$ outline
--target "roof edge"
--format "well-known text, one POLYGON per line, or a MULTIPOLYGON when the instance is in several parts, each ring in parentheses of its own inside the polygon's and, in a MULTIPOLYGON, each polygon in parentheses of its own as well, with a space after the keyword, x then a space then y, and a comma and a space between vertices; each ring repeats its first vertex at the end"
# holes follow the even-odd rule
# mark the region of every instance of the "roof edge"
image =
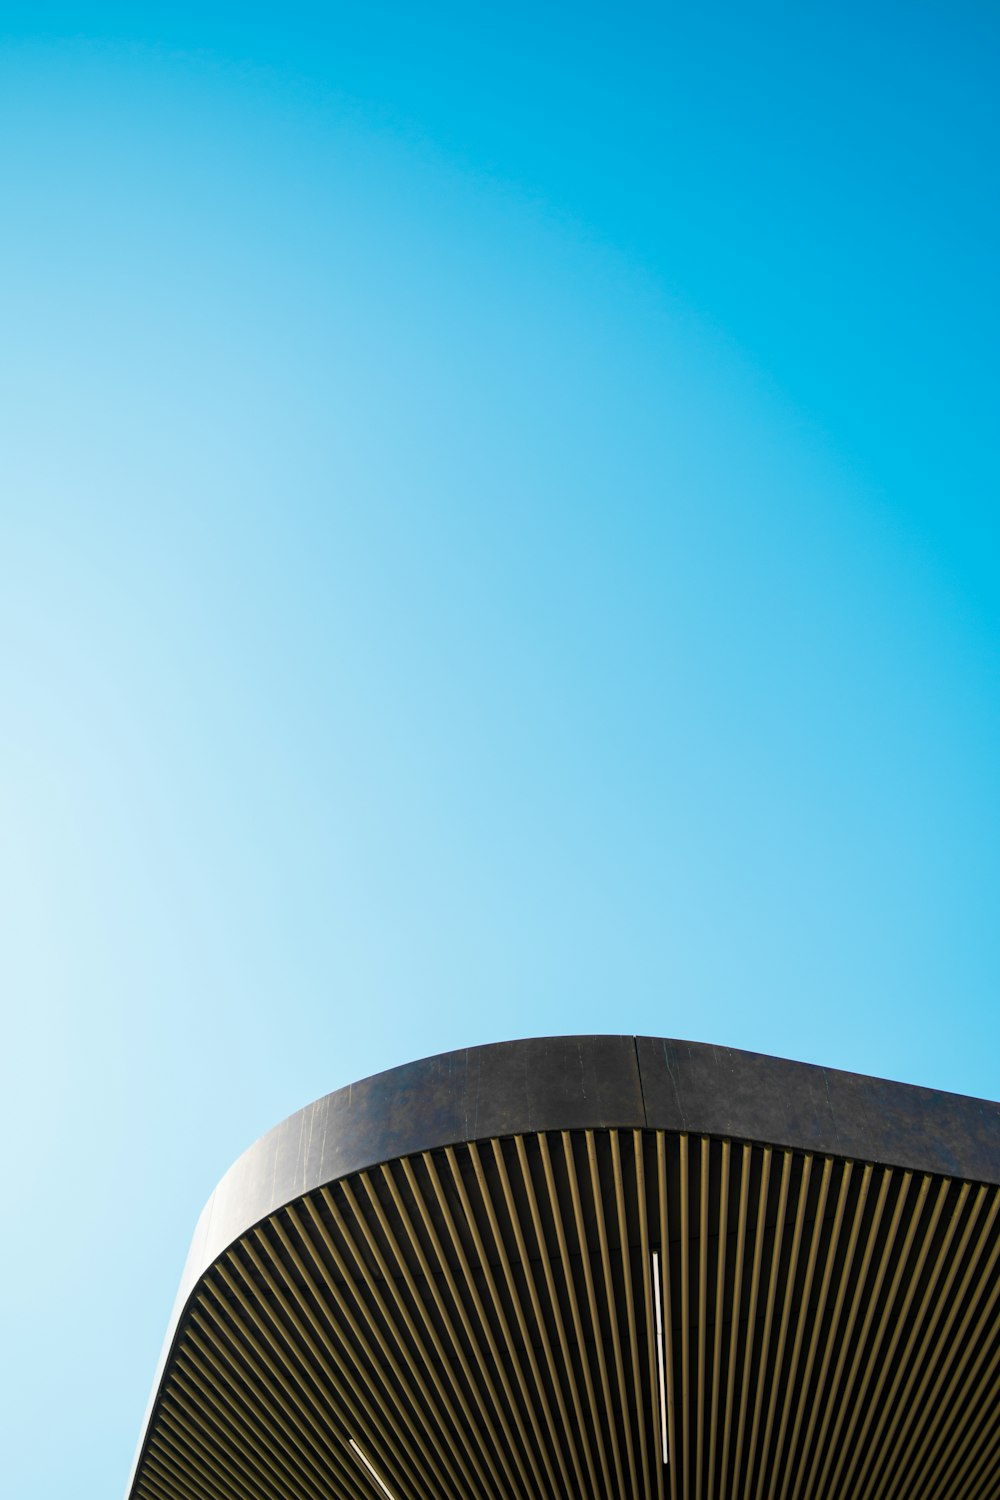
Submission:
POLYGON ((500 1042, 432 1056, 372 1076, 328 1094, 288 1117, 249 1147, 221 1178, 198 1219, 168 1327, 129 1480, 130 1494, 162 1380, 181 1320, 201 1277, 225 1250, 256 1224, 296 1198, 346 1175, 416 1152, 506 1135, 564 1129, 650 1128, 727 1137, 1000 1185, 1000 1103, 704 1043, 628 1035, 585 1035, 500 1042))

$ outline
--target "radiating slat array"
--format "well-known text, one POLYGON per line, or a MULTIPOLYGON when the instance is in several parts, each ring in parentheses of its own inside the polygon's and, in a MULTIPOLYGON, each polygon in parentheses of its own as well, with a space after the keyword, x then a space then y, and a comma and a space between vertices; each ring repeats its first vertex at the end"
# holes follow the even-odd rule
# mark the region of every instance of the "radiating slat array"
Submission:
POLYGON ((997 1500, 1000 1484, 1000 1189, 735 1141, 634 1130, 514 1136, 397 1160, 307 1194, 246 1234, 201 1279, 174 1346, 134 1487, 135 1500, 385 1499, 612 1500, 997 1500))

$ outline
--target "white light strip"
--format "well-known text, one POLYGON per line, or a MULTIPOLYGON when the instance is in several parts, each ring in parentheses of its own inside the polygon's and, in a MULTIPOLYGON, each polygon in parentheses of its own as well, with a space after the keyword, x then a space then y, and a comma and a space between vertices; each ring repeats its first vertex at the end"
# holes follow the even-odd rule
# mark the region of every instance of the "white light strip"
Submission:
POLYGON ((395 1498, 377 1471, 354 1439, 350 1437, 349 1445, 379 1488, 389 1500, 395 1500, 395 1498))
POLYGON ((668 1438, 664 1357, 664 1348, 659 1255, 655 1249, 652 1254, 657 1363, 663 1461, 665 1465, 669 1463, 668 1450, 668 1438))

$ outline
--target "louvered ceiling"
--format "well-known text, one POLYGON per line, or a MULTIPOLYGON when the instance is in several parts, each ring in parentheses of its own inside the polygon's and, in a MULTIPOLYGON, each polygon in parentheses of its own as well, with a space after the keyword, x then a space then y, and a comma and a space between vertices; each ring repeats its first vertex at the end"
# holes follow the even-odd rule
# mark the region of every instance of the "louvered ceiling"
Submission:
POLYGON ((363 1500, 441 1500, 445 1497, 631 1500, 997 1500, 1000 1486, 1000 1187, 706 1136, 614 1129, 514 1135, 402 1158, 308 1192, 244 1235, 203 1275, 178 1329, 133 1485, 134 1500, 363 1500))

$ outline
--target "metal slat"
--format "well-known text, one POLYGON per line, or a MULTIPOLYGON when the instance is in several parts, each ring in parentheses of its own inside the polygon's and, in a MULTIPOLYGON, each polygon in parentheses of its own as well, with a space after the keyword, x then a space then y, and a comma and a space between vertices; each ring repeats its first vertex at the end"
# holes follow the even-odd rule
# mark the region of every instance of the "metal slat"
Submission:
POLYGON ((578 1446, 572 1442, 570 1425, 562 1381, 560 1379, 535 1277, 525 1238, 524 1229, 515 1203, 512 1184, 505 1164, 501 1142, 494 1140, 492 1147, 508 1216, 529 1294, 533 1319, 541 1340, 547 1368, 559 1413, 562 1433, 567 1435, 570 1457, 576 1477, 579 1493, 584 1494, 586 1489, 578 1446))
POLYGON ((311 1445, 304 1441, 301 1432, 281 1416, 262 1394, 257 1385, 249 1385, 230 1360, 225 1362, 221 1345, 215 1343, 216 1354, 208 1344, 210 1332, 206 1329, 204 1341, 194 1332, 189 1333, 186 1357, 204 1373, 206 1383, 211 1382, 210 1370, 215 1376, 215 1387, 226 1400, 245 1409, 256 1426, 268 1432, 273 1440, 272 1451, 282 1454, 291 1468, 300 1476, 299 1484, 314 1489, 318 1481, 326 1489, 330 1481, 312 1457, 311 1445))
POLYGON ((907 1290, 896 1318, 887 1352, 881 1363, 877 1380, 866 1410, 863 1425, 853 1446, 850 1464, 844 1476, 844 1488, 849 1491, 858 1463, 871 1451, 867 1440, 871 1424, 877 1413, 884 1410, 881 1400, 884 1385, 895 1365, 899 1372, 897 1379, 903 1374, 903 1364, 896 1364, 896 1351, 908 1324, 911 1308, 921 1282, 931 1248, 950 1187, 948 1180, 942 1180, 934 1198, 928 1222, 919 1237, 919 1248, 912 1271, 907 1278, 907 1290))
MULTIPOLYGON (((539 1147, 557 1242, 573 1327, 586 1391, 593 1431, 596 1435, 605 1493, 610 1493, 610 1474, 601 1418, 595 1394, 593 1378, 587 1353, 584 1326, 576 1291, 568 1243, 559 1205, 551 1158, 546 1137, 543 1133, 539 1138, 539 1147)), ((585 1241, 580 1242, 581 1259, 586 1263, 588 1259, 585 1241)), ((596 1326, 592 1316, 591 1329, 596 1326)), ((610 1407, 606 1407, 607 1413, 610 1418, 610 1407)))
POLYGON ((633 1128, 496 1138, 401 1159, 305 1194, 244 1235, 204 1276, 179 1331, 132 1492, 135 1500, 383 1500, 382 1481, 396 1500, 874 1500, 998 1500, 1000 1480, 1000 1190, 861 1163, 761 1145, 633 1128), (661 1440, 661 1383, 667 1444, 661 1440))
POLYGON ((670 1211, 666 1162, 666 1137, 663 1131, 656 1133, 657 1169, 657 1182, 659 1198, 659 1227, 660 1237, 659 1270, 664 1327, 666 1401, 668 1429, 668 1464, 671 1500, 678 1500, 678 1458, 676 1401, 674 1368, 675 1322, 672 1306, 670 1264, 670 1211))
POLYGON ((374 1376, 348 1357, 346 1340, 337 1345, 277 1258, 267 1238, 259 1228, 253 1236, 272 1263, 275 1275, 268 1270, 249 1235, 240 1244, 270 1295, 269 1314, 304 1370, 308 1371, 331 1409, 337 1413, 345 1439, 362 1437, 385 1455, 385 1461, 397 1485, 432 1499, 434 1490, 416 1455, 404 1426, 389 1423, 374 1376), (315 1339, 292 1304, 298 1305, 316 1334, 315 1339), (351 1415, 353 1427, 343 1422, 344 1407, 351 1415), (352 1363, 359 1373, 360 1379, 353 1374, 352 1363), (275 1308, 281 1311, 282 1318, 275 1317, 275 1308), (276 1274, 288 1291, 281 1289, 276 1274), (330 1397, 331 1390, 336 1397, 336 1403, 330 1397))
POLYGON ((662 1442, 656 1357, 657 1336, 654 1327, 654 1295, 652 1283, 652 1263, 649 1233, 649 1215, 646 1187, 646 1164, 645 1133, 638 1129, 633 1131, 633 1143, 636 1183, 636 1197, 639 1217, 640 1251, 643 1274, 643 1291, 647 1352, 647 1376, 649 1384, 649 1413, 653 1430, 656 1500, 663 1500, 664 1490, 663 1468, 666 1461, 666 1454, 662 1452, 662 1442))
POLYGON ((749 1500, 755 1464, 760 1419, 765 1389, 773 1319, 777 1296, 778 1272, 781 1258, 791 1171, 792 1153, 787 1151, 783 1155, 776 1217, 767 1287, 764 1318, 755 1382, 754 1406, 748 1455, 745 1468, 744 1499, 749 1500))
POLYGON ((269 1458, 254 1428, 243 1422, 235 1423, 210 1392, 196 1384, 193 1391, 178 1371, 175 1375, 171 1391, 171 1406, 175 1415, 180 1413, 189 1420, 191 1430, 207 1440, 226 1465, 228 1452, 235 1450, 242 1455, 244 1472, 251 1474, 254 1482, 264 1485, 266 1493, 274 1493, 288 1500, 293 1500, 294 1493, 280 1467, 269 1458))
POLYGON ((692 1408, 690 1384, 690 1199, 688 1137, 683 1133, 678 1140, 679 1150, 680 1266, 680 1291, 679 1314, 681 1346, 681 1397, 683 1448, 679 1456, 682 1468, 683 1500, 690 1500, 691 1462, 691 1414, 692 1408))
POLYGON ((185 1500, 198 1500, 196 1492, 186 1485, 183 1474, 169 1469, 164 1470, 160 1465, 155 1454, 150 1451, 149 1460, 145 1465, 136 1485, 136 1494, 146 1500, 176 1500, 177 1496, 185 1497, 185 1500))
POLYGON ((705 1458, 705 1420, 706 1398, 705 1384, 707 1307, 708 1299, 708 1252, 710 1185, 710 1140, 703 1136, 700 1141, 698 1187, 697 1363, 695 1424, 696 1430, 695 1469, 695 1496, 701 1498, 705 1458))
MULTIPOLYGON (((1000 1295, 1000 1280, 996 1276, 997 1261, 1000 1256, 1000 1238, 996 1241, 977 1282, 976 1292, 956 1338, 950 1338, 954 1318, 965 1301, 972 1278, 983 1257, 1000 1208, 1000 1193, 994 1193, 990 1209, 984 1221, 958 1291, 953 1297, 951 1293, 951 1276, 947 1279, 942 1292, 942 1306, 946 1300, 948 1307, 940 1359, 927 1363, 914 1402, 922 1410, 923 1418, 916 1423, 908 1452, 912 1452, 921 1432, 926 1432, 912 1461, 902 1460, 908 1466, 919 1462, 935 1430, 946 1417, 960 1377, 977 1347, 984 1327, 1000 1295), (983 1313, 972 1337, 967 1339, 963 1336, 976 1303, 988 1287, 992 1287, 983 1313), (958 1362, 955 1374, 943 1396, 941 1386, 954 1360, 958 1362), (928 1386, 933 1367, 938 1371, 933 1386, 928 1386)), ((973 1224, 985 1201, 986 1189, 981 1189, 959 1248, 960 1258, 971 1235, 973 1224)), ((957 1406, 961 1412, 969 1398, 976 1378, 974 1372, 961 1388, 957 1406)), ((988 1351, 988 1345, 983 1347, 973 1367, 975 1373, 988 1351)), ((995 1396, 1000 1409, 1000 1390, 995 1396)), ((946 1428, 938 1443, 948 1435, 946 1428)))
POLYGON ((285 1453, 280 1442, 276 1447, 272 1441, 273 1429, 264 1413, 251 1411, 253 1418, 240 1411, 235 1395, 226 1385, 220 1386, 212 1381, 210 1372, 203 1376, 186 1359, 177 1376, 177 1387, 190 1398, 186 1408, 219 1431, 224 1443, 234 1443, 256 1455, 258 1467, 262 1466, 270 1474, 282 1494, 294 1496, 301 1492, 303 1482, 308 1480, 293 1458, 285 1453))
MULTIPOLYGON (((422 1285, 430 1295, 430 1302, 421 1299, 415 1284, 411 1281, 418 1304, 422 1306, 425 1324, 433 1333, 436 1350, 446 1368, 458 1366, 465 1378, 465 1387, 472 1395, 491 1444, 491 1450, 498 1458, 506 1473, 508 1485, 517 1485, 510 1467, 508 1448, 501 1443, 491 1417, 491 1410, 474 1378, 467 1358, 438 1287, 436 1279, 402 1198, 399 1187, 389 1166, 382 1166, 381 1173, 407 1237, 407 1246, 414 1251, 422 1277, 422 1285), (447 1350, 441 1341, 430 1312, 431 1303, 436 1310, 448 1340, 447 1350)), ((414 1202, 426 1229, 428 1224, 426 1206, 419 1197, 414 1202)), ((412 1191, 413 1167, 404 1159, 402 1166, 412 1191)), ((438 1243, 439 1264, 443 1257, 438 1243)), ((402 1255, 397 1251, 398 1258, 403 1261, 402 1255)), ((435 1235, 431 1244, 437 1244, 435 1235)))
POLYGON ((722 1338, 725 1306, 730 1160, 730 1142, 724 1139, 721 1144, 721 1158, 719 1180, 719 1208, 715 1286, 712 1372, 711 1379, 711 1405, 709 1423, 709 1450, 707 1476, 707 1488, 710 1496, 715 1493, 715 1466, 718 1432, 718 1414, 722 1368, 722 1338))
MULTIPOLYGON (((619 1496, 627 1497, 617 1425, 614 1420, 607 1361, 603 1339, 599 1337, 600 1323, 591 1258, 584 1224, 581 1193, 570 1132, 563 1132, 563 1151, 577 1236, 581 1249, 581 1260, 591 1326, 595 1333, 595 1342, 602 1396, 610 1438, 619 1496)), ((612 1493, 610 1477, 607 1471, 606 1445, 602 1442, 602 1467, 608 1494, 612 1493)))
MULTIPOLYGON (((877 1247, 878 1235, 894 1176, 893 1169, 886 1168, 882 1170, 873 1212, 864 1241, 860 1266, 856 1279, 843 1332, 839 1340, 836 1363, 832 1379, 826 1389, 819 1435, 815 1445, 807 1486, 807 1493, 814 1493, 814 1480, 820 1460, 826 1448, 826 1441, 830 1423, 839 1408, 836 1399, 859 1311, 865 1298, 869 1269, 877 1247)), ((845 1276, 842 1290, 847 1291, 849 1284, 845 1276)), ((863 1228, 859 1209, 858 1229, 863 1228)), ((873 1306, 870 1297, 867 1305, 873 1306)))
MULTIPOLYGON (((785 1287, 772 1377, 769 1383, 768 1407, 761 1453, 762 1480, 759 1488, 763 1487, 770 1447, 791 1312, 809 1192, 813 1159, 807 1154, 802 1160, 789 1258, 785 1273, 785 1287)), ((783 1213, 779 1210, 779 1227, 784 1225, 783 1213)), ((776 1245, 780 1238, 776 1234, 776 1245)))
POLYGON ((193 1473, 182 1452, 180 1459, 169 1448, 165 1448, 157 1432, 151 1440, 143 1477, 150 1476, 161 1492, 165 1491, 172 1497, 181 1496, 188 1500, 206 1500, 206 1496, 218 1496, 226 1492, 215 1486, 210 1490, 198 1484, 197 1475, 193 1473))
POLYGON ((220 1464, 212 1455, 211 1450, 188 1425, 178 1421, 175 1406, 168 1401, 163 1422, 156 1436, 161 1444, 182 1462, 185 1474, 192 1473, 213 1493, 221 1485, 223 1493, 231 1500, 266 1500, 266 1492, 246 1476, 246 1463, 242 1454, 237 1454, 233 1462, 220 1464))
MULTIPOLYGON (((876 1309, 878 1294, 878 1284, 866 1315, 865 1328, 859 1341, 848 1386, 852 1391, 850 1406, 840 1408, 831 1441, 831 1453, 824 1470, 825 1478, 833 1452, 837 1452, 837 1462, 830 1481, 830 1491, 837 1494, 840 1477, 849 1454, 853 1455, 852 1468, 859 1452, 854 1441, 855 1429, 864 1409, 863 1402, 878 1365, 878 1357, 891 1320, 898 1330, 907 1305, 897 1313, 896 1302, 905 1273, 912 1294, 919 1265, 908 1269, 911 1254, 918 1237, 932 1180, 925 1175, 920 1184, 916 1203, 909 1213, 909 1219, 888 1292, 883 1302, 877 1329, 873 1338, 868 1341, 866 1336, 876 1309), (858 1365, 865 1349, 867 1353, 864 1370, 856 1396, 853 1391, 858 1365), (847 1426, 841 1435, 844 1419, 849 1417, 847 1426)), ((893 1222, 892 1235, 894 1240, 910 1183, 910 1174, 905 1174, 893 1222)), ((884 1259, 888 1262, 891 1253, 891 1241, 887 1243, 884 1259)))
MULTIPOLYGON (((448 1148, 446 1154, 451 1174, 472 1238, 504 1340, 525 1411, 549 1482, 549 1493, 558 1496, 559 1491, 549 1452, 549 1445, 544 1438, 537 1407, 529 1390, 520 1350, 513 1336, 477 1224, 454 1149, 448 1148)), ((526 1352, 529 1346, 528 1330, 517 1293, 502 1239, 495 1235, 495 1243, 501 1255, 508 1292, 526 1352)), ((487 1211, 491 1228, 495 1227, 495 1215, 487 1211)))
POLYGON ((251 1381, 259 1399, 273 1411, 282 1410, 298 1437, 299 1448, 309 1460, 311 1466, 322 1474, 325 1466, 328 1484, 331 1476, 337 1474, 329 1449, 329 1434, 325 1424, 319 1426, 302 1400, 295 1384, 282 1385, 282 1378, 272 1359, 260 1345, 251 1329, 245 1325, 240 1328, 240 1335, 247 1348, 236 1342, 233 1328, 226 1323, 208 1296, 198 1299, 198 1309, 192 1313, 192 1323, 222 1352, 229 1348, 228 1361, 237 1374, 237 1383, 241 1385, 251 1381), (203 1320, 210 1317, 215 1326, 214 1330, 203 1320), (238 1361, 242 1362, 247 1374, 241 1375, 238 1361))
MULTIPOLYGON (((418 1370, 426 1372, 436 1392, 442 1412, 452 1430, 458 1435, 487 1494, 489 1490, 482 1463, 486 1462, 494 1481, 493 1495, 500 1494, 501 1484, 488 1452, 484 1455, 479 1444, 470 1441, 468 1433, 475 1431, 475 1422, 460 1384, 454 1377, 444 1351, 409 1268, 394 1238, 376 1194, 366 1175, 362 1174, 360 1180, 377 1222, 385 1237, 392 1261, 387 1260, 349 1182, 341 1183, 341 1190, 355 1224, 396 1307, 404 1329, 416 1355, 415 1363, 418 1370), (451 1378, 452 1396, 447 1393, 437 1365, 431 1357, 412 1313, 399 1287, 402 1282, 424 1325, 440 1364, 451 1378)), ((323 1187, 321 1195, 342 1240, 355 1262, 364 1283, 375 1300, 384 1308, 387 1322, 394 1329, 401 1348, 407 1347, 358 1245, 328 1188, 323 1187)))
MULTIPOLYGON (((740 1189, 737 1213, 737 1232, 731 1310, 731 1323, 727 1367, 727 1380, 720 1481, 720 1496, 725 1497, 732 1493, 736 1483, 731 1488, 729 1465, 733 1418, 736 1393, 735 1385, 745 1253, 752 1157, 752 1146, 744 1144, 741 1157, 740 1189)), ((737 1455, 734 1459, 734 1472, 738 1474, 739 1461, 737 1455)))
MULTIPOLYGON (((810 1415, 795 1475, 793 1500, 798 1500, 809 1455, 819 1453, 819 1447, 812 1442, 816 1422, 827 1408, 824 1401, 826 1381, 830 1363, 837 1348, 837 1339, 844 1302, 846 1298, 873 1170, 871 1164, 866 1164, 862 1172, 859 1192, 848 1221, 848 1236, 844 1263, 837 1282, 830 1324, 826 1331, 822 1357, 815 1385, 812 1389, 810 1415)), ((818 1322, 813 1329, 814 1348, 819 1340, 820 1328, 818 1322)), ((831 1258, 828 1262, 829 1269, 833 1270, 832 1261, 833 1247, 831 1247, 831 1258)))
MULTIPOLYGON (((439 1453, 454 1485, 456 1477, 433 1424, 428 1424, 400 1364, 386 1344, 374 1320, 363 1301, 343 1295, 293 1205, 289 1205, 285 1214, 323 1280, 325 1293, 319 1288, 295 1248, 280 1218, 271 1219, 274 1231, 317 1305, 326 1309, 332 1328, 336 1327, 331 1308, 336 1307, 345 1327, 350 1330, 352 1340, 341 1339, 351 1351, 353 1364, 363 1379, 368 1368, 378 1371, 378 1380, 433 1475, 440 1492, 446 1487, 438 1460, 439 1453), (375 1336, 378 1354, 355 1313, 351 1303, 359 1310, 375 1336), (387 1378, 382 1359, 387 1364, 393 1378, 387 1378), (430 1438, 430 1448, 423 1434, 430 1438)), ((375 1396, 375 1387, 366 1381, 375 1396)))
MULTIPOLYGON (((466 1334, 474 1351, 491 1397, 496 1404, 503 1428, 526 1490, 530 1492, 531 1487, 521 1458, 526 1457, 535 1483, 535 1495, 541 1495, 544 1489, 534 1452, 527 1436, 521 1412, 517 1403, 480 1295, 458 1230, 432 1156, 426 1152, 421 1161, 429 1178, 459 1266, 466 1295, 476 1315, 474 1320, 470 1315, 459 1282, 445 1256, 429 1214, 425 1221, 466 1334), (520 1440, 520 1446, 515 1441, 490 1370, 491 1359, 520 1440)), ((405 1160, 402 1167, 410 1178, 411 1191, 417 1193, 416 1177, 405 1160)))
POLYGON ((613 1270, 604 1208, 605 1196, 601 1180, 594 1131, 587 1131, 586 1138, 592 1196, 592 1207, 597 1226, 604 1285, 605 1304, 610 1328, 619 1402, 632 1495, 639 1494, 632 1430, 629 1414, 622 1351, 621 1330, 614 1287, 613 1270))
POLYGON ((852 1163, 843 1164, 832 1229, 824 1260, 824 1269, 819 1293, 811 1327, 804 1374, 800 1389, 795 1420, 784 1467, 781 1500, 785 1500, 794 1473, 797 1481, 802 1461, 800 1457, 798 1469, 793 1467, 793 1459, 808 1447, 808 1440, 801 1451, 798 1444, 801 1427, 806 1411, 810 1412, 810 1430, 815 1417, 815 1406, 810 1404, 814 1366, 819 1349, 821 1334, 838 1251, 848 1206, 852 1176, 852 1163))
POLYGON ((546 1242, 539 1206, 539 1201, 526 1151, 524 1137, 516 1136, 515 1142, 522 1182, 526 1192, 532 1228, 541 1263, 552 1319, 555 1325, 564 1369, 576 1420, 582 1450, 590 1482, 591 1494, 600 1495, 590 1438, 585 1418, 576 1375, 553 1271, 553 1257, 546 1242))
POLYGON ((977 1477, 980 1481, 980 1486, 970 1495, 969 1500, 992 1500, 1000 1491, 1000 1426, 997 1426, 992 1442, 987 1445, 973 1472, 971 1482, 977 1477))
POLYGON ((998 1428, 997 1413, 1000 1402, 1000 1347, 997 1347, 978 1392, 980 1398, 978 1407, 969 1406, 964 1409, 955 1429, 956 1452, 950 1456, 949 1471, 955 1493, 962 1493, 964 1485, 971 1484, 994 1450, 971 1447, 976 1438, 981 1437, 984 1426, 991 1430, 998 1428), (968 1428, 965 1438, 959 1445, 958 1440, 964 1428, 968 1428))
MULTIPOLYGON (((326 1262, 328 1257, 366 1322, 383 1358, 391 1371, 397 1388, 405 1394, 427 1436, 435 1446, 454 1486, 468 1485, 471 1477, 461 1452, 454 1446, 451 1428, 432 1399, 418 1363, 407 1358, 405 1347, 377 1285, 362 1260, 359 1265, 370 1302, 361 1296, 352 1281, 350 1269, 323 1220, 313 1197, 304 1199, 304 1206, 318 1238, 316 1242, 291 1205, 287 1211, 289 1218, 319 1271, 330 1294, 354 1328, 358 1320, 352 1317, 349 1299, 337 1285, 326 1262), (377 1310, 389 1334, 387 1339, 375 1315, 377 1310), (451 1463, 452 1456, 462 1471, 461 1481, 451 1463), (421 1399, 416 1399, 410 1381, 421 1399)), ((371 1352, 370 1342, 359 1329, 356 1334, 357 1341, 371 1352)))
POLYGON ((917 1415, 917 1406, 911 1399, 914 1384, 922 1375, 925 1382, 935 1364, 935 1332, 944 1308, 944 1303, 959 1266, 959 1258, 971 1234, 986 1191, 982 1188, 973 1203, 970 1213, 966 1214, 965 1208, 970 1192, 970 1184, 963 1184, 955 1210, 949 1222, 941 1248, 935 1258, 929 1283, 921 1308, 923 1319, 921 1342, 905 1372, 906 1380, 894 1411, 883 1456, 884 1467, 875 1492, 882 1496, 893 1491, 902 1472, 902 1462, 907 1451, 908 1436, 917 1415), (951 1242, 965 1219, 956 1254, 951 1252, 951 1242), (943 1276, 941 1288, 937 1290, 938 1279, 943 1276))
POLYGON ((536 1402, 524 1391, 535 1422, 539 1422, 550 1440, 542 1451, 554 1493, 559 1495, 559 1483, 553 1475, 549 1447, 555 1456, 565 1493, 571 1488, 561 1444, 556 1441, 556 1427, 544 1382, 528 1329, 528 1314, 507 1253, 498 1213, 477 1146, 472 1142, 469 1153, 495 1248, 504 1271, 504 1279, 517 1322, 517 1328, 534 1385, 536 1402))
MULTIPOLYGON (((808 1323, 807 1316, 811 1291, 825 1230, 825 1212, 833 1170, 833 1161, 828 1158, 824 1160, 818 1199, 815 1210, 808 1254, 801 1301, 785 1388, 781 1419, 775 1449, 767 1500, 774 1500, 775 1491, 783 1470, 787 1475, 791 1455, 794 1450, 803 1408, 800 1400, 797 1410, 797 1419, 786 1454, 785 1439, 792 1410, 799 1360, 808 1323)), ((808 1388, 808 1371, 803 1385, 808 1388)))
POLYGON ((753 1367, 753 1357, 756 1340, 756 1316, 760 1285, 760 1274, 766 1237, 766 1222, 772 1151, 766 1146, 762 1151, 760 1184, 755 1207, 754 1234, 749 1283, 749 1297, 740 1394, 739 1412, 734 1450, 734 1469, 733 1492, 738 1488, 741 1474, 745 1479, 746 1469, 743 1459, 743 1443, 750 1388, 750 1372, 753 1367))
MULTIPOLYGON (((844 1419, 851 1408, 854 1384, 868 1341, 871 1325, 877 1309, 881 1290, 891 1261, 893 1250, 912 1180, 912 1174, 904 1173, 901 1178, 887 1169, 884 1175, 858 1284, 853 1301, 832 1387, 834 1393, 842 1392, 836 1402, 832 1402, 824 1420, 824 1433, 829 1420, 834 1419, 816 1491, 821 1495, 826 1489, 827 1476, 835 1453, 841 1451, 839 1440, 844 1419), (865 1279, 877 1246, 877 1238, 886 1200, 897 1178, 898 1186, 888 1228, 871 1287, 865 1286, 865 1279), (854 1325, 862 1307, 864 1311, 860 1331, 853 1345, 853 1354, 842 1388, 840 1380, 851 1342, 854 1325)), ((824 1444, 821 1436, 819 1448, 824 1444)))
POLYGON ((624 1408, 624 1420, 630 1433, 634 1424, 638 1427, 640 1454, 643 1479, 642 1494, 648 1499, 651 1493, 646 1426, 641 1419, 644 1405, 642 1391, 630 1246, 621 1159, 619 1131, 611 1131, 610 1135, 613 1177, 617 1214, 622 1276, 625 1294, 626 1316, 626 1328, 629 1345, 632 1382, 632 1401, 624 1408))
MULTIPOLYGON (((291 1381, 286 1387, 299 1407, 307 1426, 315 1432, 322 1446, 330 1447, 331 1415, 336 1419, 336 1413, 331 1413, 329 1402, 313 1394, 313 1382, 306 1384, 299 1378, 296 1367, 289 1355, 275 1337, 254 1305, 234 1280, 229 1269, 229 1262, 234 1259, 234 1252, 230 1252, 224 1262, 216 1267, 218 1278, 233 1295, 245 1316, 245 1324, 240 1331, 253 1348, 259 1342, 251 1328, 268 1343, 272 1352, 286 1369, 291 1381)), ((273 1362, 264 1350, 259 1354, 273 1370, 273 1362)), ((344 1444, 344 1437, 341 1429, 340 1444, 344 1444)))
POLYGON ((898 1428, 904 1413, 898 1401, 899 1384, 906 1377, 910 1383, 917 1378, 936 1319, 937 1306, 936 1289, 937 1280, 948 1263, 950 1243, 958 1227, 963 1202, 968 1192, 967 1184, 960 1195, 958 1207, 949 1216, 942 1245, 936 1249, 926 1284, 887 1400, 884 1405, 874 1439, 862 1470, 863 1493, 870 1494, 891 1481, 893 1470, 892 1459, 900 1442, 906 1437, 898 1428))

